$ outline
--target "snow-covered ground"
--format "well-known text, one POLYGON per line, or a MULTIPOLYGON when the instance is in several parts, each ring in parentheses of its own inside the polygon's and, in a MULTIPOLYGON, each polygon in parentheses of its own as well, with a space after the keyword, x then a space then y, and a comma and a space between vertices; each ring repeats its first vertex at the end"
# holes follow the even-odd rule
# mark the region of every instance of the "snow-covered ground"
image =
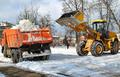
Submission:
POLYGON ((6 58, 2 56, 4 55, 1 53, 1 49, 2 49, 0 45, 0 61, 4 62, 8 63, 6 62, 11 63, 9 62, 13 63, 12 62, 10 58, 6 58))
MULTIPOLYGON (((33 71, 42 73, 51 74, 58 77, 70 77, 68 76, 73 77, 109 77, 120 76, 120 53, 119 53, 116 55, 112 55, 108 53, 107 53, 100 57, 95 57, 90 54, 88 56, 82 57, 78 56, 76 53, 76 49, 74 47, 70 47, 70 49, 66 49, 66 47, 58 47, 54 48, 50 48, 52 49, 52 54, 50 58, 50 60, 46 61, 28 61, 30 60, 25 61, 15 64, 15 66, 19 68, 28 69, 33 71)), ((6 62, 8 60, 9 63, 11 63, 11 61, 12 60, 3 58, 2 55, 0 57, 1 58, 3 59, 0 59, 0 61, 4 61, 6 62)))
POLYGON ((4 74, 0 73, 0 77, 6 77, 4 74))

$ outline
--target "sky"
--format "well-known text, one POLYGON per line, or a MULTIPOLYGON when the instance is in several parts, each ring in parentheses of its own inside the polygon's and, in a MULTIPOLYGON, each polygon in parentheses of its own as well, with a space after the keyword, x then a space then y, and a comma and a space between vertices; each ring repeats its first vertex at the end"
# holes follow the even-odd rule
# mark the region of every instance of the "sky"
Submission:
POLYGON ((31 4, 35 7, 39 8, 38 11, 39 14, 45 16, 43 15, 50 14, 50 15, 54 21, 56 19, 62 14, 62 3, 58 0, 0 0, 0 21, 7 21, 9 22, 16 23, 16 20, 18 16, 23 10, 25 7, 30 7, 31 5, 31 4))

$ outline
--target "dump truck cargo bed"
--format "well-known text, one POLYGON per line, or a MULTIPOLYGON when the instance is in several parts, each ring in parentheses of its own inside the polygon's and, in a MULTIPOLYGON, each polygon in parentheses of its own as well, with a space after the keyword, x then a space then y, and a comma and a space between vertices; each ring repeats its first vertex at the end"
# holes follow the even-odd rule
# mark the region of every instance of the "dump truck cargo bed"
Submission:
POLYGON ((25 57, 23 58, 30 57, 40 56, 45 60, 47 60, 49 57, 51 53, 50 47, 50 43, 51 44, 53 39, 51 33, 50 29, 48 28, 41 28, 38 30, 30 31, 26 31, 22 32, 18 29, 6 29, 3 31, 2 38, 2 43, 1 41, 3 55, 6 57, 11 57, 13 62, 13 63, 17 63, 17 62, 21 61, 22 58, 25 57), (27 55, 23 55, 24 52, 26 52, 29 54, 27 55))
MULTIPOLYGON (((34 31, 20 32, 20 30, 18 29, 6 29, 5 31, 4 29, 3 35, 6 35, 2 38, 4 38, 3 41, 1 42, 6 42, 4 40, 6 40, 8 45, 8 47, 13 48, 18 48, 25 45, 30 45, 38 43, 40 44, 51 43, 52 41, 52 37, 50 31, 48 29, 44 30, 46 29, 42 30, 42 29, 34 31)), ((6 43, 1 43, 4 44, 6 43)))

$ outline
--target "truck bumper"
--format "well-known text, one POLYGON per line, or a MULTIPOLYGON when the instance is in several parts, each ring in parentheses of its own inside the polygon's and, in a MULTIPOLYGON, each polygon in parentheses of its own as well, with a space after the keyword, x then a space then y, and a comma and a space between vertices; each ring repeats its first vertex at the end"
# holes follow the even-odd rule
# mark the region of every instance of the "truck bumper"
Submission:
POLYGON ((24 58, 34 57, 43 56, 51 55, 51 52, 50 51, 46 51, 46 52, 39 54, 24 54, 23 57, 24 58))

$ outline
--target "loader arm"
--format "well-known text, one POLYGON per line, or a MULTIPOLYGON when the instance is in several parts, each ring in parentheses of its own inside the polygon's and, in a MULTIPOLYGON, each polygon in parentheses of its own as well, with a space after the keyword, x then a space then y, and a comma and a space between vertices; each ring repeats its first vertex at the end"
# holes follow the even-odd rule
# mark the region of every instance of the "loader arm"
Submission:
POLYGON ((87 38, 95 38, 96 36, 96 34, 97 32, 88 26, 87 27, 86 23, 81 23, 77 26, 75 26, 75 27, 69 24, 70 25, 66 25, 75 31, 77 32, 81 32, 82 31, 87 33, 87 38))
POLYGON ((70 24, 66 25, 75 31, 78 32, 82 31, 86 31, 87 29, 87 25, 86 27, 85 23, 80 23, 79 25, 75 26, 74 26, 69 23, 70 24))
POLYGON ((77 11, 73 11, 73 12, 63 14, 60 18, 55 21, 62 26, 64 25, 72 29, 77 32, 81 32, 82 31, 87 33, 90 38, 92 37, 93 39, 95 37, 96 31, 88 26, 86 22, 84 22, 84 14, 81 12, 77 11))

